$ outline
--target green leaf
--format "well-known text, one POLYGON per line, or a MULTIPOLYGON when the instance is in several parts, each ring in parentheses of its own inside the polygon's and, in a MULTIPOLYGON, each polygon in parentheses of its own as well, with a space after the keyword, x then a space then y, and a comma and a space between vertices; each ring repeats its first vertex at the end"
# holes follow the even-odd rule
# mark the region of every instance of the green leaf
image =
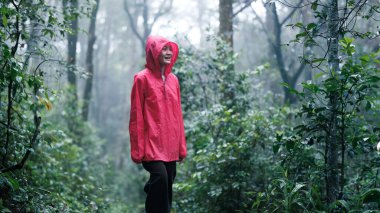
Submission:
POLYGON ((300 22, 296 23, 294 26, 301 28, 303 28, 303 24, 300 22))
POLYGON ((280 148, 280 144, 274 144, 272 147, 274 155, 275 154, 277 154, 280 148))
POLYGON ((309 34, 307 33, 309 32, 306 31, 302 32, 296 35, 296 39, 303 38, 301 37, 305 37, 309 34))
POLYGON ((344 37, 343 41, 344 40, 346 44, 350 44, 353 43, 354 39, 355 38, 345 37, 344 37))
POLYGON ((291 193, 294 194, 300 189, 306 185, 304 184, 296 183, 296 186, 292 189, 291 193))
POLYGON ((319 1, 314 1, 311 5, 311 9, 315 11, 317 10, 318 4, 317 2, 319 1))
POLYGON ((319 63, 327 60, 324 58, 316 58, 312 60, 312 63, 319 63))
POLYGON ((344 200, 338 200, 334 202, 333 207, 334 209, 334 207, 338 207, 338 206, 342 207, 347 211, 349 210, 349 206, 347 202, 344 200))
POLYGON ((43 35, 46 35, 44 36, 49 35, 51 39, 52 38, 54 37, 54 32, 51 30, 47 28, 43 29, 42 28, 43 35))
POLYGON ((366 111, 370 110, 372 106, 370 101, 367 101, 365 109, 366 111))
POLYGON ((8 27, 7 17, 4 15, 2 17, 2 22, 5 27, 8 27))
POLYGON ((285 144, 288 151, 290 151, 294 148, 295 144, 296 143, 292 140, 287 140, 285 144))
POLYGON ((364 203, 377 202, 380 206, 380 198, 379 200, 380 194, 380 188, 374 188, 369 190, 364 193, 363 192, 362 199, 362 203, 364 203))
POLYGON ((313 76, 313 79, 318 79, 324 75, 326 73, 321 72, 316 74, 313 76))
POLYGON ((360 60, 363 62, 361 63, 366 63, 370 61, 370 57, 367 55, 362 55, 364 56, 360 57, 360 60))
POLYGON ((315 84, 311 83, 302 83, 303 87, 308 90, 312 92, 317 93, 319 91, 319 87, 315 84))
POLYGON ((312 30, 312 29, 317 27, 317 24, 313 23, 311 23, 307 25, 307 30, 312 30))
POLYGON ((7 177, 7 179, 6 177, 7 181, 13 190, 17 190, 20 186, 17 180, 12 178, 13 177, 7 177))
POLYGON ((373 83, 378 83, 376 82, 380 81, 380 77, 378 76, 373 75, 368 77, 368 82, 373 83))

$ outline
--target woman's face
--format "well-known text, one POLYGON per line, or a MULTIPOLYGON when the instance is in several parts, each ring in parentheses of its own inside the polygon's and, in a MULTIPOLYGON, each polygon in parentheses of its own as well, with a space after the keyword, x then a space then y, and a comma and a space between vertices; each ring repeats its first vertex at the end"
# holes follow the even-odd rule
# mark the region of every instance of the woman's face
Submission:
POLYGON ((167 45, 162 48, 164 49, 162 49, 159 57, 159 61, 161 65, 167 65, 171 63, 171 61, 173 54, 172 49, 170 45, 167 45))

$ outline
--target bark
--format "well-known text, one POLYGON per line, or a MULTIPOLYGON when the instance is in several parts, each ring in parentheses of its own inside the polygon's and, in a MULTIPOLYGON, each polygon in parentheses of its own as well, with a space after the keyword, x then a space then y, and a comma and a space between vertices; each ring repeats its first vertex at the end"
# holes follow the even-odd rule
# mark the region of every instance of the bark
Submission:
POLYGON ((219 34, 224 41, 226 41, 233 49, 233 9, 232 5, 233 1, 231 0, 219 0, 219 34))
MULTIPOLYGON (((224 61, 228 59, 230 54, 233 53, 233 6, 232 8, 233 0, 219 0, 219 35, 224 42, 226 42, 230 49, 226 50, 222 48, 218 51, 219 56, 219 60, 224 61)), ((219 70, 221 77, 220 85, 221 99, 221 103, 231 109, 234 105, 234 100, 236 96, 234 89, 230 83, 231 81, 230 77, 234 76, 234 64, 230 64, 232 65, 223 70, 219 70)))
MULTIPOLYGON (((75 16, 71 21, 71 26, 70 24, 71 32, 67 36, 68 45, 67 60, 67 78, 70 91, 68 95, 68 106, 71 106, 73 111, 76 112, 78 108, 77 104, 78 102, 77 86, 77 82, 75 73, 76 67, 76 54, 78 38, 78 16, 75 16)), ((75 117, 76 113, 69 113, 67 120, 68 129, 75 134, 79 136, 77 120, 75 117)), ((63 0, 63 11, 66 15, 73 10, 78 10, 78 0, 63 0)))
MULTIPOLYGON (((310 65, 309 64, 305 64, 305 69, 303 73, 304 81, 312 81, 313 79, 313 73, 310 65)), ((305 23, 311 23, 311 20, 312 14, 309 13, 309 8, 307 7, 305 7, 301 9, 302 18, 302 22, 305 23)), ((303 47, 306 48, 304 56, 305 55, 311 55, 311 52, 312 46, 308 45, 308 46, 303 47)))
MULTIPOLYGON (((338 130, 338 94, 335 92, 331 92, 329 95, 329 107, 330 111, 328 129, 326 141, 327 154, 326 159, 327 160, 326 165, 327 170, 326 173, 326 182, 327 200, 328 204, 331 204, 337 200, 339 195, 339 186, 338 147, 339 142, 338 137, 339 137, 338 130)), ((338 43, 339 35, 339 23, 338 4, 337 0, 329 0, 328 5, 328 39, 329 37, 328 61, 330 76, 332 76, 339 71, 338 43)))
POLYGON ((96 16, 97 16, 99 1, 101 0, 96 0, 96 4, 93 9, 90 22, 89 29, 88 34, 89 32, 86 60, 86 69, 88 74, 88 78, 86 80, 85 88, 84 93, 84 97, 83 95, 84 101, 82 111, 83 120, 86 121, 88 120, 89 108, 89 104, 91 100, 92 88, 93 82, 94 66, 93 61, 94 45, 96 40, 96 36, 95 32, 96 28, 96 16))
MULTIPOLYGON (((71 25, 70 27, 72 32, 68 34, 67 38, 68 42, 68 50, 67 54, 68 54, 67 60, 68 70, 67 79, 70 86, 74 87, 74 91, 75 99, 76 101, 78 99, 77 92, 77 85, 75 72, 76 60, 76 55, 78 36, 78 17, 74 17, 71 21, 71 25)), ((64 0, 63 2, 64 12, 67 13, 68 6, 69 6, 76 10, 78 9, 78 0, 64 0)))

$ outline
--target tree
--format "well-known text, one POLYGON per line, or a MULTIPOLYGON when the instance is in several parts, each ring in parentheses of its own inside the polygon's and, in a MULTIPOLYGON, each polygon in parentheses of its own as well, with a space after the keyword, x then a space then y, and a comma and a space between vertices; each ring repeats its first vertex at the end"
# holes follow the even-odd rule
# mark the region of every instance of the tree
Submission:
MULTIPOLYGON (((166 15, 171 9, 173 4, 173 0, 166 1, 162 1, 159 7, 157 12, 152 15, 150 11, 152 9, 150 5, 147 0, 134 0, 134 2, 132 5, 131 0, 124 0, 124 9, 128 17, 129 23, 130 21, 130 26, 138 39, 141 45, 142 51, 145 50, 145 43, 147 38, 150 34, 154 25, 161 16, 166 15), (137 21, 139 16, 142 16, 143 21, 142 25, 142 32, 139 31, 139 27, 137 21)), ((143 56, 146 53, 143 51, 143 56)))
POLYGON ((219 34, 221 38, 233 48, 233 0, 219 0, 219 34))
MULTIPOLYGON (((326 180, 327 200, 330 205, 339 198, 339 178, 338 155, 339 157, 338 148, 339 143, 338 130, 338 105, 339 107, 338 98, 338 93, 335 91, 331 91, 328 95, 328 106, 330 109, 329 121, 327 126, 326 143, 326 149, 327 167, 326 180)), ((339 58, 338 51, 339 29, 339 21, 338 0, 329 0, 328 3, 327 22, 328 20, 328 38, 330 39, 329 44, 328 54, 328 58, 329 76, 335 76, 335 73, 339 73, 339 58)), ((345 150, 340 150, 343 152, 345 150)))
MULTIPOLYGON (((310 93, 306 99, 308 104, 302 106, 301 113, 308 119, 307 123, 299 126, 300 130, 307 135, 314 144, 314 136, 319 142, 323 142, 324 152, 324 164, 325 186, 326 195, 325 199, 331 208, 340 208, 337 202, 344 198, 346 183, 345 174, 347 147, 356 143, 352 132, 356 125, 353 120, 357 122, 362 119, 360 113, 363 108, 363 102, 368 101, 365 110, 371 109, 372 94, 377 95, 373 90, 380 79, 376 74, 376 69, 372 63, 376 63, 374 54, 365 54, 361 56, 355 56, 354 39, 345 36, 350 35, 354 37, 364 39, 377 37, 372 32, 363 32, 356 26, 360 14, 368 19, 374 16, 377 7, 362 1, 356 3, 348 1, 340 6, 337 0, 329 0, 326 5, 320 1, 316 1, 310 6, 318 20, 307 24, 299 23, 292 25, 301 29, 300 33, 296 35, 295 42, 300 42, 307 46, 324 50, 320 52, 321 56, 308 54, 304 56, 304 60, 313 68, 320 72, 319 76, 325 76, 319 84, 303 83, 304 90, 310 93)), ((301 93, 304 98, 307 93, 301 93)))
MULTIPOLYGON (((37 68, 31 74, 25 73, 25 69, 22 65, 18 63, 19 57, 17 53, 20 48, 24 37, 29 34, 21 28, 23 20, 21 14, 30 14, 34 12, 27 9, 35 5, 29 3, 10 1, 12 2, 1 2, 0 6, 3 13, 3 19, 1 31, 2 36, 0 41, 1 47, 1 56, 0 65, 2 68, 0 90, 0 101, 4 95, 6 100, 6 110, 1 106, 1 124, 6 129, 1 129, 1 134, 5 136, 1 149, 2 158, 0 174, 16 170, 22 169, 31 152, 30 150, 26 151, 17 163, 20 150, 17 149, 17 143, 23 136, 16 127, 20 122, 19 118, 14 114, 18 112, 14 108, 21 107, 18 99, 22 100, 32 94, 37 95, 38 90, 43 86, 39 82, 41 73, 37 73, 37 68), (29 88, 24 85, 27 78, 30 78, 29 88), (3 91, 7 91, 5 95, 3 91)), ((29 107, 33 110, 34 132, 25 131, 26 134, 32 134, 30 141, 21 140, 20 144, 24 143, 31 147, 35 146, 39 132, 41 118, 38 114, 37 110, 37 106, 29 107)), ((28 66, 28 63, 23 63, 23 66, 28 66)))
MULTIPOLYGON (((284 54, 284 44, 282 41, 282 37, 284 26, 299 8, 303 1, 304 0, 300 0, 288 13, 283 20, 280 20, 277 9, 276 3, 274 2, 267 4, 266 9, 266 24, 261 20, 254 10, 253 11, 267 36, 268 42, 270 46, 270 56, 274 55, 275 59, 282 81, 288 85, 292 88, 295 88, 297 82, 305 67, 305 63, 301 60, 301 64, 297 67, 293 65, 297 64, 292 61, 294 60, 287 60, 284 54), (285 63, 288 61, 291 63, 285 63), (293 73, 292 70, 296 70, 293 73)), ((291 92, 287 87, 283 87, 284 93, 284 102, 287 103, 294 104, 297 100, 295 95, 291 93, 291 92)))
POLYGON ((78 16, 77 12, 79 8, 79 4, 78 0, 65 0, 61 3, 63 3, 63 8, 65 16, 69 17, 71 20, 70 28, 70 32, 67 36, 68 45, 67 60, 68 67, 67 78, 69 85, 74 89, 73 93, 76 101, 78 99, 77 92, 77 85, 75 72, 76 70, 76 53, 77 49, 78 33, 78 16))
POLYGON ((92 11, 88 33, 89 33, 87 49, 86 62, 86 69, 88 74, 88 78, 86 80, 85 88, 83 97, 84 101, 82 109, 82 116, 85 121, 89 120, 88 119, 89 110, 89 106, 91 99, 93 81, 94 69, 93 58, 94 46, 96 39, 95 30, 96 22, 96 18, 98 10, 100 0, 96 0, 95 4, 92 11))

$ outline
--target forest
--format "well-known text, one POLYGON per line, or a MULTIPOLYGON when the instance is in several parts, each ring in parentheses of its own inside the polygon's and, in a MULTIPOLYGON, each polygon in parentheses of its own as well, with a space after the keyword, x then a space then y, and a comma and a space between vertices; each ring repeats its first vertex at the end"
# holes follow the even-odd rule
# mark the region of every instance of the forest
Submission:
POLYGON ((144 186, 150 174, 131 160, 129 126, 131 103, 131 91, 135 74, 144 68, 146 39, 151 35, 159 35, 176 42, 179 47, 179 55, 173 70, 179 81, 188 157, 177 164, 177 173, 173 187, 172 213, 295 212, 380 212, 380 0, 205 0, 183 1, 161 0, 0 0, 0 212, 81 212, 144 213, 145 197, 144 186))

